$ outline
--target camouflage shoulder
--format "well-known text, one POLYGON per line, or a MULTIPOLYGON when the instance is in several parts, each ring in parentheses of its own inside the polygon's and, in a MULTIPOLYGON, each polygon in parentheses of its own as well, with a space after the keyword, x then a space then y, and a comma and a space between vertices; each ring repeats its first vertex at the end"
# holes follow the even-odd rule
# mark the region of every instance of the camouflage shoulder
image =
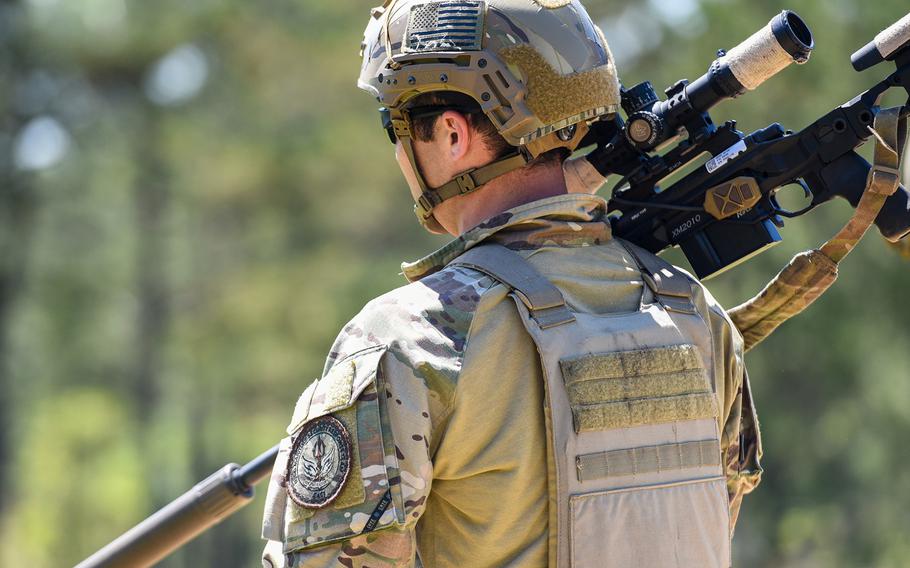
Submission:
POLYGON ((334 554, 323 547, 333 543, 342 546, 339 561, 351 549, 362 555, 390 548, 404 558, 413 553, 413 535, 408 531, 424 509, 433 469, 429 456, 437 424, 444 419, 453 399, 472 317, 485 293, 496 284, 491 278, 463 267, 453 267, 384 295, 369 303, 342 331, 329 358, 325 373, 300 396, 276 465, 279 477, 272 483, 263 532, 265 539, 283 542, 282 551, 305 558, 313 554, 334 554))
POLYGON ((387 351, 382 364, 383 379, 387 396, 395 393, 395 399, 411 399, 412 404, 423 406, 433 427, 430 435, 446 419, 452 407, 474 316, 484 296, 498 284, 494 279, 470 268, 450 266, 418 281, 392 291, 370 302, 341 331, 327 359, 325 375, 329 373, 354 353, 380 346, 387 351))
POLYGON ((369 302, 339 333, 326 361, 326 372, 338 361, 357 351, 379 345, 387 345, 390 351, 404 356, 413 355, 418 359, 461 358, 473 318, 482 296, 497 284, 494 279, 473 269, 460 266, 449 266, 422 279, 391 291, 369 302))

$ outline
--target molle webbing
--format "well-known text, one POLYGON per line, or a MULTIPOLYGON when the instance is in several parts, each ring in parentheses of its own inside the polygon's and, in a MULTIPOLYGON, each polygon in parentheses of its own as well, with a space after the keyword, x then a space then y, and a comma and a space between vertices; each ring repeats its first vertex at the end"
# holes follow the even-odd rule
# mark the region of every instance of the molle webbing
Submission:
POLYGON ((579 358, 559 361, 570 399, 573 404, 585 404, 596 401, 611 401, 699 393, 704 392, 707 387, 705 373, 694 347, 690 345, 683 345, 663 348, 584 356, 579 358))
POLYGON ((494 244, 484 244, 470 249, 451 263, 477 270, 492 277, 512 289, 530 311, 531 316, 542 329, 546 329, 575 321, 575 317, 567 307, 561 293, 556 287, 540 274, 526 261, 516 253, 500 245, 494 244))
POLYGON ((697 394, 703 391, 705 382, 703 370, 689 370, 677 372, 655 374, 639 376, 591 380, 567 384, 567 388, 570 401, 577 404, 584 404, 585 400, 603 400, 619 401, 667 396, 667 393, 697 394))
POLYGON ((544 254, 532 257, 533 265, 514 252, 497 245, 476 246, 450 264, 479 270, 510 287, 521 322, 535 344, 540 359, 547 434, 548 540, 549 566, 601 566, 612 568, 679 565, 718 568, 729 566, 729 534, 728 495, 724 484, 718 420, 720 402, 714 388, 711 336, 703 317, 693 310, 694 289, 685 273, 637 248, 635 261, 624 255, 627 267, 637 265, 652 294, 646 290, 636 310, 626 312, 569 310, 560 291, 532 267, 550 267, 544 254), (699 524, 689 522, 693 509, 699 512, 699 524), (654 535, 673 534, 667 543, 654 535), (625 553, 633 548, 635 559, 625 553))
POLYGON ((719 442, 715 440, 704 440, 616 450, 583 455, 576 457, 576 468, 579 481, 586 481, 611 477, 629 476, 716 465, 720 465, 721 451, 719 442))

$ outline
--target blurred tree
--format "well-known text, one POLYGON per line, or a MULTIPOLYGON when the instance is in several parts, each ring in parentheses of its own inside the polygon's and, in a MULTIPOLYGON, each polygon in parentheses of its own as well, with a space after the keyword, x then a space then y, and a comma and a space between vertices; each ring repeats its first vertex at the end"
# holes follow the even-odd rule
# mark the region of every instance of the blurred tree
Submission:
POLYGON ((24 285, 24 277, 29 256, 34 217, 39 204, 30 184, 30 174, 15 167, 13 146, 15 139, 32 117, 21 105, 21 88, 35 68, 32 53, 33 48, 25 31, 23 7, 16 0, 1 0, 0 5, 0 76, 5 78, 0 84, 0 512, 8 504, 10 492, 10 465, 13 461, 14 406, 12 397, 13 389, 9 359, 11 315, 24 285))

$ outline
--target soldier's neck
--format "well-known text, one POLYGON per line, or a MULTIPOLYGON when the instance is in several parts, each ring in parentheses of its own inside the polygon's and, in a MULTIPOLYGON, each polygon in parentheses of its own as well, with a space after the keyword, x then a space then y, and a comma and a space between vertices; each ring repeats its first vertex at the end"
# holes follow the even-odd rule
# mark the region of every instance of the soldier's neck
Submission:
POLYGON ((515 207, 541 199, 567 193, 564 174, 559 163, 553 165, 535 168, 531 171, 519 170, 508 173, 489 182, 483 188, 472 193, 454 198, 441 204, 435 211, 436 218, 446 230, 455 236, 460 235, 484 221, 515 207))

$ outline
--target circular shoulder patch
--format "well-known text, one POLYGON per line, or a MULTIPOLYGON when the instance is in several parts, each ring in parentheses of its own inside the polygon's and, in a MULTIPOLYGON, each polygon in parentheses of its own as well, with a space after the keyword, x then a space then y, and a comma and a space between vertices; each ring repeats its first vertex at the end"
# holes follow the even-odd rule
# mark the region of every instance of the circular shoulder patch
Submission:
POLYGON ((331 416, 323 416, 306 424, 294 441, 288 462, 287 481, 288 495, 299 505, 306 508, 320 508, 329 504, 339 495, 347 480, 352 465, 350 436, 342 422, 331 416))

